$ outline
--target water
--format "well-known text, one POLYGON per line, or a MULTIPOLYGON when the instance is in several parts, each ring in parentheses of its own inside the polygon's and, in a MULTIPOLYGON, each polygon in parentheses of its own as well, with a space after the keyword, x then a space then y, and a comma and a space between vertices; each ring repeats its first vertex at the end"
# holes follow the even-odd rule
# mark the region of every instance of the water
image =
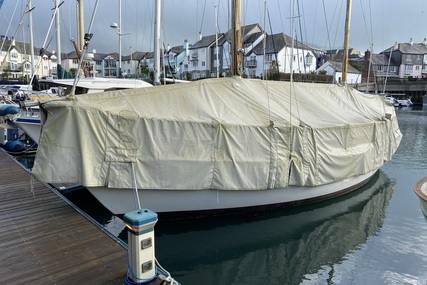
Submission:
MULTIPOLYGON (((256 215, 202 219, 192 221, 158 222, 155 228, 156 236, 156 258, 182 284, 226 285, 251 284, 427 284, 427 221, 420 209, 418 198, 413 191, 414 184, 427 174, 427 111, 416 107, 397 109, 400 127, 403 134, 403 140, 392 160, 382 167, 369 184, 346 196, 313 205, 256 215)), ((87 193, 82 192, 69 198, 119 237, 125 240, 126 234, 122 221, 97 204, 96 200, 87 193)))
POLYGON ((385 165, 368 185, 349 195, 315 205, 256 216, 240 217, 157 224, 156 229, 156 255, 161 264, 171 272, 173 276, 183 284, 248 284, 427 284, 427 222, 419 206, 418 198, 413 191, 414 184, 427 174, 427 111, 416 107, 398 109, 397 113, 403 137, 402 143, 392 160, 385 165))

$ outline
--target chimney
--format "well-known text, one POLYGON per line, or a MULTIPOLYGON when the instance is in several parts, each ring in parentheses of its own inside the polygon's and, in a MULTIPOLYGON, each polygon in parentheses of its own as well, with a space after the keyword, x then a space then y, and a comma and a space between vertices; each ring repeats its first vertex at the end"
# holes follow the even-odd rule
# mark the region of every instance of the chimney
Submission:
POLYGON ((424 38, 423 43, 425 45, 427 45, 427 38, 424 38))
POLYGON ((413 45, 413 41, 411 37, 410 40, 409 44, 412 45, 413 45))
POLYGON ((93 54, 96 54, 96 49, 93 49, 93 54))
POLYGON ((200 41, 202 38, 202 34, 200 31, 198 35, 198 40, 200 41))
MULTIPOLYGON (((367 80, 369 75, 368 73, 369 69, 369 65, 371 54, 371 52, 368 48, 365 52, 364 57, 364 64, 362 76, 362 82, 367 82, 367 80)), ((370 79, 369 81, 371 81, 370 79)))

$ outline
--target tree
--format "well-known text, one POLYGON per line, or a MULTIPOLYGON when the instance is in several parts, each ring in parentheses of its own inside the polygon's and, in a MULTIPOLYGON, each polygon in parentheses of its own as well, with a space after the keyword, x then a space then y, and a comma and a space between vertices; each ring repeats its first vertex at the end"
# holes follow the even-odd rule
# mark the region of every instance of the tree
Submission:
POLYGON ((278 63, 278 62, 274 60, 272 61, 271 61, 269 69, 267 73, 267 79, 270 80, 276 80, 276 81, 280 80, 279 68, 278 63))
POLYGON ((5 80, 6 80, 10 77, 11 73, 11 70, 8 68, 4 68, 6 69, 3 69, 2 75, 2 79, 5 80))

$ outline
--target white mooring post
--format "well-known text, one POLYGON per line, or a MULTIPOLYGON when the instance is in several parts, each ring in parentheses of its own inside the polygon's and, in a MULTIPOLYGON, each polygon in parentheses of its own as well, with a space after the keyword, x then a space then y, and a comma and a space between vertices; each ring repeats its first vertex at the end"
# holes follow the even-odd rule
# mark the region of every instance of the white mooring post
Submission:
POLYGON ((126 213, 124 216, 124 221, 128 229, 128 258, 129 268, 128 277, 134 282, 142 283, 152 281, 156 276, 156 271, 154 241, 154 227, 158 219, 157 213, 147 209, 142 209, 135 211, 126 213))

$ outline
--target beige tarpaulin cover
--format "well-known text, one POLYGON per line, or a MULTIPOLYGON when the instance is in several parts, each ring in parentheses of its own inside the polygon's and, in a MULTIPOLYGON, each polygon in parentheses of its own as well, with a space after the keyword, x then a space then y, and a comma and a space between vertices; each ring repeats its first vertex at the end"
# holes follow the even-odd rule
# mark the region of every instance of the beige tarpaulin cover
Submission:
POLYGON ((186 84, 151 87, 77 96, 45 103, 41 106, 47 113, 33 170, 33 174, 42 181, 54 183, 77 183, 87 186, 105 186, 117 188, 132 188, 132 164, 138 188, 161 189, 262 189, 281 188, 290 185, 302 185, 313 186, 337 181, 377 169, 393 155, 401 139, 394 108, 378 96, 363 94, 349 87, 325 84, 279 82, 252 80, 236 78, 208 79, 186 84))

